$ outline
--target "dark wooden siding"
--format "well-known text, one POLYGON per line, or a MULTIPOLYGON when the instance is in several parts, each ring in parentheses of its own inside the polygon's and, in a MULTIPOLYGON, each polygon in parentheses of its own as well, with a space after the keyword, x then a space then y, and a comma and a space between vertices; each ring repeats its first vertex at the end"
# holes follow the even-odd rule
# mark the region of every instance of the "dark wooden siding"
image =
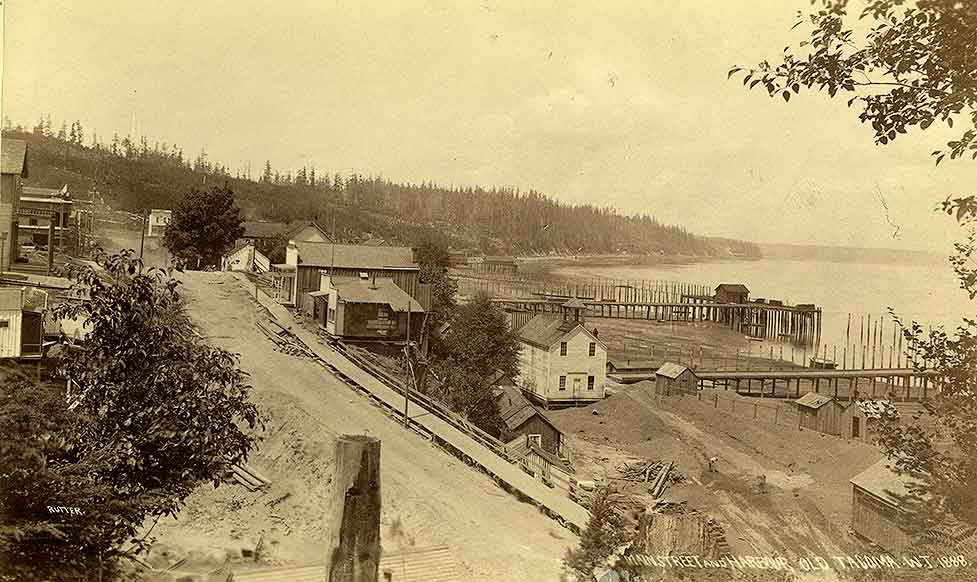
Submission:
POLYGON ((541 434, 542 448, 551 453, 559 455, 562 447, 560 432, 551 426, 537 415, 534 415, 514 430, 507 430, 503 439, 506 442, 510 442, 518 437, 524 438, 530 434, 541 434))
POLYGON ((817 409, 813 409, 806 407, 798 406, 801 427, 836 436, 841 435, 842 431, 843 410, 841 406, 834 402, 830 402, 817 409))
MULTIPOLYGON (((396 312, 388 307, 385 310, 385 316, 381 317, 379 304, 350 303, 344 302, 343 315, 343 337, 353 339, 379 339, 402 340, 406 338, 407 318, 407 312, 396 312)), ((419 339, 423 320, 423 314, 411 314, 411 335, 414 340, 419 339)))
POLYGON ((901 516, 896 508, 861 488, 853 485, 852 516, 852 529, 861 536, 877 544, 886 550, 893 553, 900 553, 911 545, 912 539, 899 525, 901 516))
POLYGON ((32 355, 41 354, 42 348, 43 321, 41 313, 23 312, 22 331, 22 346, 21 351, 22 355, 32 355))

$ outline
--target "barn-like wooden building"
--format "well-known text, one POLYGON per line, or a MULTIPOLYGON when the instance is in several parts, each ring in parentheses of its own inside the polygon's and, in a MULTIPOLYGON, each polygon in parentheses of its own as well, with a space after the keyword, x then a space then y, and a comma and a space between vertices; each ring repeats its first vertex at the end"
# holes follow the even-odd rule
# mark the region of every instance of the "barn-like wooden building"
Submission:
POLYGON ((663 396, 667 396, 674 393, 691 392, 697 390, 697 379, 693 371, 686 366, 679 364, 670 362, 666 362, 655 372, 656 386, 656 394, 663 396))
POLYGON ((902 553, 910 547, 914 540, 905 530, 904 522, 910 515, 906 508, 907 498, 910 494, 910 487, 921 482, 914 476, 899 474, 890 467, 890 462, 884 458, 851 479, 852 489, 852 530, 858 535, 880 546, 889 552, 896 554, 902 553))

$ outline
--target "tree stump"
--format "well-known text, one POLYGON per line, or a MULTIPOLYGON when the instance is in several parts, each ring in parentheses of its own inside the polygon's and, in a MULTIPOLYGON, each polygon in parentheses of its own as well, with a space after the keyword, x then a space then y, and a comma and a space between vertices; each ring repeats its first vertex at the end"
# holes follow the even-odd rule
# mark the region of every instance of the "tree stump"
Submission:
POLYGON ((326 582, 376 582, 378 578, 381 498, 380 491, 380 439, 362 435, 343 435, 337 440, 333 483, 334 489, 328 526, 326 565, 326 582))

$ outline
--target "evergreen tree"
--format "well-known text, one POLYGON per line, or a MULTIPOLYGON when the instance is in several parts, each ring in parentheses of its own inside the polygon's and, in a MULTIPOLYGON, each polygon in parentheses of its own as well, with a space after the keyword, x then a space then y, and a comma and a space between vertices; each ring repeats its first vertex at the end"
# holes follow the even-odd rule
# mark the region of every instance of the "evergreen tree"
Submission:
POLYGON ((579 580, 593 580, 595 571, 616 549, 628 540, 628 530, 623 520, 618 514, 619 504, 615 502, 608 487, 601 487, 595 492, 589 508, 590 516, 587 526, 581 537, 579 547, 568 551, 564 561, 565 567, 575 573, 579 580))
POLYGON ((222 254, 230 249, 244 233, 240 211, 236 205, 233 191, 225 185, 208 191, 192 189, 176 207, 173 211, 172 219, 165 232, 163 241, 165 246, 179 262, 192 268, 211 266, 219 266, 222 254))
POLYGON ((267 184, 272 182, 273 178, 272 168, 269 160, 266 160, 266 163, 264 167, 264 171, 262 175, 261 181, 267 184))

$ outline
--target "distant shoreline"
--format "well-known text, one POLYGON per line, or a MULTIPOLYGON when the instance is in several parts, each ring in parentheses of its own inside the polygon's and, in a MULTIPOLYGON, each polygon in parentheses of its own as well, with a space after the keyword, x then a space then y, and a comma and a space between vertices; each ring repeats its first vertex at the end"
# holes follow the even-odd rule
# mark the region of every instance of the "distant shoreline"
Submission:
POLYGON ((709 257, 689 255, 618 255, 580 255, 571 257, 561 256, 517 257, 520 271, 527 274, 550 275, 557 269, 569 267, 638 266, 677 265, 686 265, 722 261, 741 261, 746 262, 760 260, 762 257, 709 257))

